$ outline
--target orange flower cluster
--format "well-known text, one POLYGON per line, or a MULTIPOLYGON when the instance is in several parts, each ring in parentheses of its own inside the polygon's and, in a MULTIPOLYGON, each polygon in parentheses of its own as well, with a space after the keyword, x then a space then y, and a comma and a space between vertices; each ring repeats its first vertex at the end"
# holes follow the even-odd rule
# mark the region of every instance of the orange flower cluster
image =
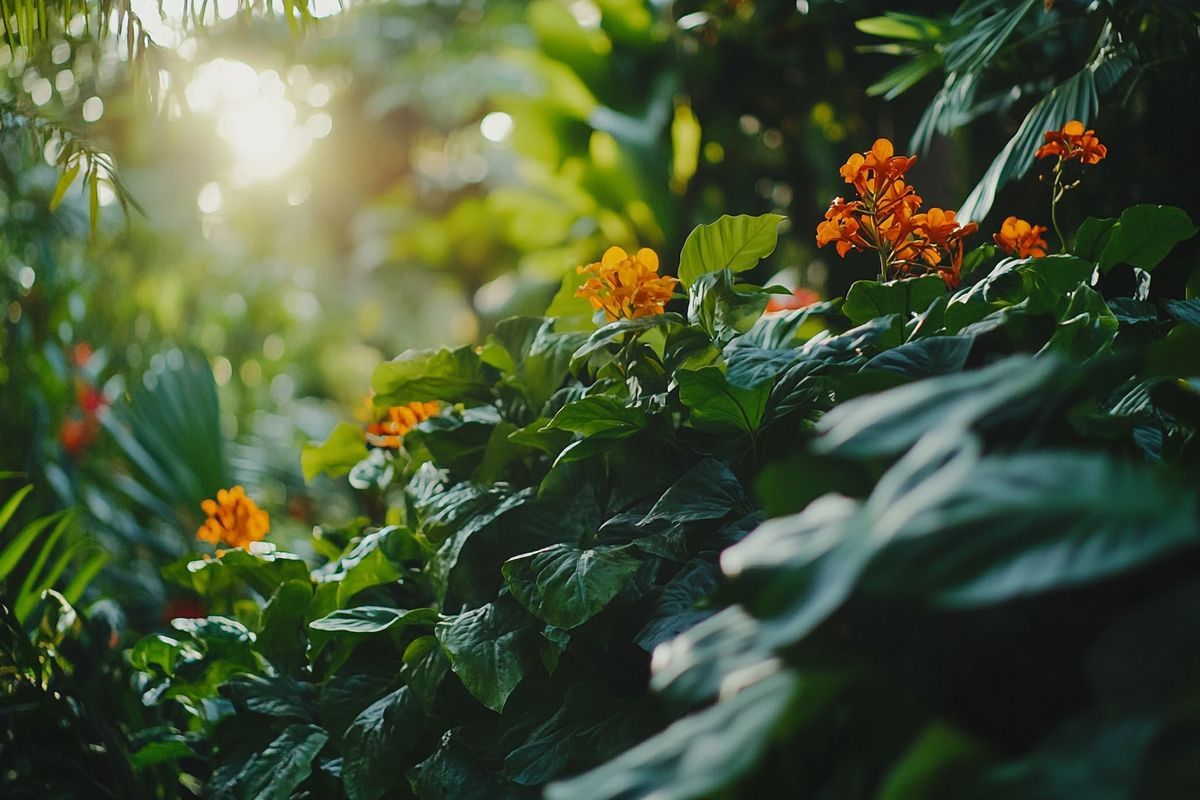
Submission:
POLYGON ((219 491, 215 500, 207 499, 201 503, 201 508, 209 516, 196 535, 199 540, 216 545, 222 541, 234 548, 246 547, 251 542, 262 540, 270 529, 269 515, 258 507, 254 501, 246 495, 243 486, 237 485, 227 490, 223 489, 219 491))
POLYGON ((1029 222, 1014 216, 1009 216, 1004 221, 999 232, 993 235, 995 242, 1005 253, 1022 258, 1031 257, 1041 258, 1046 255, 1047 242, 1041 237, 1048 229, 1044 226, 1033 225, 1029 222))
POLYGON ((578 273, 590 275, 576 293, 576 297, 586 298, 596 311, 603 309, 609 321, 663 314, 665 305, 670 299, 678 281, 675 277, 658 275, 659 259, 653 249, 641 248, 632 256, 620 247, 613 246, 606 250, 600 262, 578 267, 578 273))
POLYGON ((1036 158, 1058 157, 1062 162, 1078 159, 1084 164, 1096 164, 1107 156, 1107 147, 1099 142, 1094 130, 1090 129, 1085 130, 1083 123, 1077 119, 1067 122, 1060 131, 1049 131, 1044 134, 1045 143, 1035 153, 1036 158))
POLYGON ((389 407, 383 419, 368 425, 364 435, 367 443, 375 447, 397 449, 401 446, 403 438, 412 428, 422 421, 436 415, 440 409, 439 403, 435 401, 429 402, 411 402, 405 405, 389 407))
POLYGON ((874 250, 879 255, 882 278, 887 279, 936 272, 952 289, 958 285, 963 253, 963 238, 977 230, 976 223, 960 223, 953 212, 934 207, 921 213, 923 200, 902 178, 916 161, 915 156, 896 156, 891 141, 881 138, 866 152, 853 154, 839 170, 845 182, 854 186, 859 199, 851 201, 836 197, 817 228, 816 238, 819 248, 833 243, 842 258, 851 250, 874 250))

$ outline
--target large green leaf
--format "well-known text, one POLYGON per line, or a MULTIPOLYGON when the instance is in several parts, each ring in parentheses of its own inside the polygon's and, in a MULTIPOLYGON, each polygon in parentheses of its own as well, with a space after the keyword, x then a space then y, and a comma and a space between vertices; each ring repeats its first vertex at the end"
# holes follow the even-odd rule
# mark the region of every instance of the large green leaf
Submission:
POLYGON ((877 530, 885 531, 890 541, 874 558, 862 577, 864 590, 891 596, 913 594, 955 607, 997 603, 1026 594, 1070 587, 1129 571, 1186 547, 1200 547, 1200 505, 1195 492, 1154 468, 1115 460, 1102 455, 1062 451, 1048 451, 1007 456, 989 456, 939 473, 877 511, 877 530))
POLYGON ((589 549, 579 549, 560 544, 510 559, 503 565, 503 573, 510 591, 530 613, 550 624, 568 630, 581 625, 601 610, 617 595, 638 569, 640 562, 627 546, 599 546, 589 549))
POLYGON ((677 373, 680 400, 689 411, 692 424, 701 429, 719 432, 741 431, 754 433, 761 424, 771 390, 770 383, 765 383, 751 390, 732 385, 718 367, 708 367, 696 371, 682 370, 677 373))
POLYGON ((685 287, 691 287, 700 275, 728 269, 737 272, 748 270, 773 251, 777 241, 777 226, 786 218, 776 213, 753 217, 745 215, 732 216, 724 215, 712 224, 697 226, 687 237, 680 256, 679 278, 685 287))
POLYGON ((601 767, 564 782, 552 784, 546 790, 546 800, 628 800, 632 798, 653 798, 657 800, 687 800, 711 796, 730 785, 752 768, 771 741, 777 725, 791 706, 798 692, 798 679, 790 672, 780 672, 740 690, 733 696, 705 710, 681 719, 656 736, 642 743, 601 767))
POLYGON ((851 286, 841 310, 844 315, 857 325, 891 314, 899 314, 906 320, 913 315, 925 312, 934 301, 946 293, 946 286, 943 280, 934 274, 915 278, 910 278, 884 283, 876 281, 857 281, 851 286))
POLYGON ((439 619, 437 611, 429 608, 403 609, 380 606, 360 606, 352 608, 336 610, 328 615, 310 623, 310 628, 314 630, 335 633, 370 634, 383 632, 396 626, 421 625, 431 625, 439 619))
POLYGON ((633 406, 628 402, 609 395, 594 395, 567 403, 546 426, 546 428, 570 431, 586 437, 623 438, 647 427, 649 423, 647 416, 642 410, 633 406))
POLYGON ((824 416, 817 426, 822 435, 815 444, 819 451, 840 456, 857 457, 891 455, 904 451, 929 431, 939 428, 954 429, 987 418, 992 421, 1017 412, 1038 400, 1039 395, 1060 373, 1062 363, 1055 359, 1014 356, 981 369, 932 378, 842 403, 824 416))
POLYGON ((314 591, 310 582, 292 579, 280 584, 262 609, 260 625, 256 635, 256 648, 280 670, 298 670, 304 663, 307 639, 303 623, 314 591))
POLYGON ((372 377, 372 387, 376 393, 375 402, 380 405, 399 405, 414 401, 423 402, 438 400, 449 402, 468 402, 488 399, 491 395, 490 382, 484 364, 472 346, 464 346, 456 349, 408 351, 377 366, 372 377))
POLYGON ((1176 207, 1152 205, 1137 205, 1125 210, 1117 221, 1108 231, 1103 246, 1098 255, 1098 262, 1101 269, 1106 270, 1119 263, 1126 263, 1149 272, 1163 260, 1176 244, 1193 236, 1197 229, 1186 212, 1176 207))
POLYGON ((698 521, 721 519, 736 509, 746 513, 751 510, 746 493, 739 480, 723 463, 712 458, 705 458, 700 461, 671 486, 647 513, 640 524, 645 525, 658 521, 666 521, 675 524, 698 521))
POLYGON ((329 738, 329 734, 318 726, 309 724, 295 724, 288 727, 262 751, 254 754, 236 776, 234 792, 236 796, 258 800, 288 800, 292 794, 309 776, 312 762, 329 738))
POLYGON ((501 598, 494 602, 460 614, 436 625, 435 633, 450 659, 451 668, 471 694, 484 705, 497 712, 503 710, 508 697, 525 676, 527 670, 537 663, 536 636, 540 626, 514 600, 501 598))
POLYGON ((405 686, 383 697, 362 711, 347 728, 342 738, 342 777, 347 797, 351 800, 376 800, 390 791, 402 778, 401 767, 408 753, 418 741, 427 722, 419 701, 411 689, 405 686))

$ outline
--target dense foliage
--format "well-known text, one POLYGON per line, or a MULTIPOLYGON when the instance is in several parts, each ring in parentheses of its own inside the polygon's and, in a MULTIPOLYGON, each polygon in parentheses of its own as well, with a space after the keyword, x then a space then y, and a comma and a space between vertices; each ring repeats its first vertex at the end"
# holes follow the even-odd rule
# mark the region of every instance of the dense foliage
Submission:
MULTIPOLYGON (((329 562, 311 575, 302 561, 263 544, 190 563, 187 578, 221 616, 175 621, 173 634, 145 639, 131 654, 152 696, 178 707, 178 732, 162 734, 212 764, 215 794, 283 797, 305 787, 324 796, 517 797, 612 758, 609 764, 552 787, 551 798, 703 797, 738 782, 745 797, 782 785, 798 795, 936 797, 950 786, 974 796, 1077 796, 1113 769, 1137 796, 1177 796, 1193 761, 1168 738, 1193 720, 1179 703, 1195 683, 1180 667, 1189 636, 1149 657, 1140 638, 1186 618, 1195 586, 1189 558, 1200 536, 1193 472, 1197 468, 1196 302, 1153 297, 1150 276, 1173 246, 1196 231, 1176 208, 1142 206, 1079 226, 1071 253, 998 260, 990 246, 971 253, 958 291, 936 276, 855 283, 845 300, 763 315, 772 293, 735 279, 774 247, 776 218, 726 217, 693 233, 678 262, 688 293, 687 312, 618 317, 589 333, 569 282, 548 317, 505 320, 482 348, 408 352, 375 371, 375 402, 385 407, 438 399, 446 407, 405 431, 401 449, 366 448, 360 428, 347 423, 305 454, 306 469, 344 474, 387 513, 357 530, 317 532, 329 562), (1105 300, 1099 289, 1109 274, 1136 269, 1143 276, 1140 296, 1105 300), (1129 669, 1161 673, 1151 694, 1130 685, 1129 669), (723 611, 707 601, 723 571, 723 611), (662 703, 644 694, 653 651, 652 685, 662 703), (1158 667, 1128 662, 1131 649, 1158 667)), ((615 271, 636 258, 606 253, 615 271)))
MULTIPOLYGON (((1176 800, 1200 782, 1196 614, 1200 607, 1200 309, 1194 166, 1180 148, 1196 130, 1200 17, 1182 2, 965 1, 954 14, 885 12, 869 3, 832 3, 404 2, 353 8, 316 37, 318 2, 283 5, 294 32, 271 26, 272 7, 243 2, 221 37, 200 37, 206 13, 185 3, 180 59, 168 62, 130 2, 72 5, 19 0, 0 10, 9 61, 0 61, 0 238, 2 432, 0 530, 0 795, 17 797, 643 800, 771 797, 1176 800), (136 113, 114 110, 91 138, 52 118, 94 92, 163 108, 165 131, 210 114, 217 134, 240 106, 204 110, 195 88, 223 71, 326 126, 300 201, 287 174, 246 188, 234 172, 161 181, 148 197, 200 208, 203 233, 127 219, 126 238, 113 242, 98 214, 102 189, 124 203, 126 154, 138 165, 136 113), (909 99, 938 73, 943 82, 925 108, 909 99), (282 45, 260 60, 247 53, 255 35, 282 45), (868 88, 885 56, 910 58, 868 88), (262 212, 285 187, 291 212, 262 212), (382 157, 334 161, 333 146, 382 157), (874 136, 915 130, 910 147, 874 136), (866 97, 900 101, 880 112, 866 97)), ((165 136, 158 159, 182 161, 187 148, 165 136)))

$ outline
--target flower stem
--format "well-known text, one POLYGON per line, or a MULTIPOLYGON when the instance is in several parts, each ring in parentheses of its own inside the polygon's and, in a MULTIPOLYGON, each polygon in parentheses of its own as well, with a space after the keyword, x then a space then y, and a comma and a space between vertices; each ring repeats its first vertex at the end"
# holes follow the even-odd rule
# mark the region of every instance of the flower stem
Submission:
POLYGON ((1060 253, 1066 253, 1067 249, 1067 243, 1059 224, 1057 212, 1057 206, 1065 191, 1062 182, 1063 167, 1064 163, 1061 156, 1054 170, 1054 181, 1052 191, 1051 216, 1052 224, 1056 234, 1060 241, 1060 253))

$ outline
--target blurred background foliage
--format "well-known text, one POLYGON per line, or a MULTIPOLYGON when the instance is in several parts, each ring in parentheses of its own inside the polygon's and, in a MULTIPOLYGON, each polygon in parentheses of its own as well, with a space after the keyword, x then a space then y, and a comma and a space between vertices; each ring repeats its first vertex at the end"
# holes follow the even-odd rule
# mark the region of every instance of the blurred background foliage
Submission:
MULTIPOLYGON (((303 485, 296 449, 360 407, 374 364, 406 348, 476 342, 504 315, 541 312, 575 266, 595 260, 609 244, 651 246, 663 253, 666 271, 691 227, 726 213, 787 215, 779 249, 751 278, 836 296, 873 267, 819 255, 810 231, 841 187, 836 170, 847 154, 884 135, 923 154, 912 174, 932 205, 988 210, 972 191, 1030 114, 1090 119, 1113 149, 1103 177, 1069 199, 1067 214, 1104 216, 1135 202, 1174 203, 1196 217, 1200 164, 1186 155, 1200 128, 1196 12, 1186 2, 967 2, 953 16, 943 3, 910 1, 901 13, 880 2, 708 0, 391 0, 370 3, 208 4, 146 0, 28 6, 21 0, 4 8, 6 47, 0 49, 0 348, 0 469, 18 471, 39 487, 21 513, 42 514, 76 506, 112 559, 102 575, 122 591, 137 628, 153 625, 174 597, 159 579, 159 566, 194 553, 199 500, 238 480, 273 513, 273 537, 297 547, 313 523, 350 519, 354 503, 329 481, 303 485), (1081 75, 1090 83, 1081 95, 1053 91, 1081 75)), ((1006 215, 1044 208, 1044 191, 1033 180, 1007 186, 1000 175, 986 233, 1006 215)), ((1189 273, 1162 271, 1154 280, 1181 285, 1189 273)))

